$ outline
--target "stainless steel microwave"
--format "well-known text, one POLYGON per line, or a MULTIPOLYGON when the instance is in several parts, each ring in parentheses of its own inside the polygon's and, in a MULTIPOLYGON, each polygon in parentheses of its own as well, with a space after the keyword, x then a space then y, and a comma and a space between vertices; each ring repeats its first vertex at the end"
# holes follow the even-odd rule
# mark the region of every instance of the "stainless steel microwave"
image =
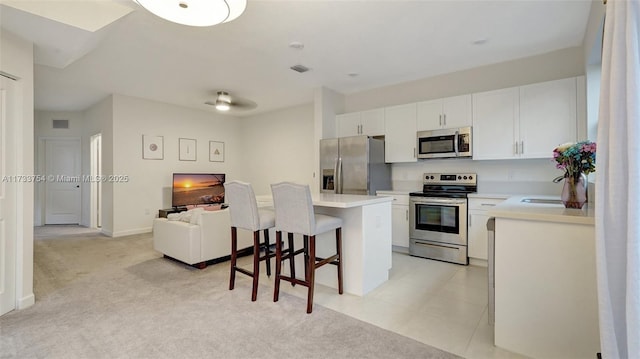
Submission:
POLYGON ((417 157, 421 159, 436 158, 455 158, 472 157, 472 134, 471 127, 464 127, 460 128, 455 128, 426 131, 421 131, 417 132, 417 157))

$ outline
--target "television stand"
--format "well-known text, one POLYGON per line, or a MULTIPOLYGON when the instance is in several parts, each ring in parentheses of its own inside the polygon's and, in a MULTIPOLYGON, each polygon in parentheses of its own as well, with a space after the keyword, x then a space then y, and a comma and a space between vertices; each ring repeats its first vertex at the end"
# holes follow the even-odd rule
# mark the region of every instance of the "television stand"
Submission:
POLYGON ((185 207, 171 207, 173 208, 161 209, 159 210, 158 214, 158 218, 167 218, 168 215, 174 213, 178 213, 182 212, 187 211, 187 208, 185 207))

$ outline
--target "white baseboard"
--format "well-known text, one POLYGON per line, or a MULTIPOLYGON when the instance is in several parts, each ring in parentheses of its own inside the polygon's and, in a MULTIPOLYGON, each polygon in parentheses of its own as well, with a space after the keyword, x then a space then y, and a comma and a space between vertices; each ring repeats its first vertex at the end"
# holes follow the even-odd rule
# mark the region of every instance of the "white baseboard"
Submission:
POLYGON ((469 264, 471 265, 483 267, 488 267, 488 263, 487 260, 473 258, 469 258, 469 264))
POLYGON ((148 233, 152 232, 152 227, 147 227, 145 228, 141 228, 129 230, 119 231, 111 233, 110 237, 120 237, 139 234, 148 233))
POLYGON ((34 305, 35 303, 35 297, 33 293, 30 294, 20 299, 19 299, 17 303, 17 309, 20 310, 25 309, 34 305))
POLYGON ((409 252, 409 248, 408 247, 392 245, 392 251, 395 252, 406 254, 410 253, 409 252))

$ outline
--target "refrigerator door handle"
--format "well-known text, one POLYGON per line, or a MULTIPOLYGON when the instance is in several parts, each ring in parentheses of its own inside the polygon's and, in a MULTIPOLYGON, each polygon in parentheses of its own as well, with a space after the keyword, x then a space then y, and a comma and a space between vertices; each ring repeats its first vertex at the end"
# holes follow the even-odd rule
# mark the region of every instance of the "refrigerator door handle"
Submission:
POLYGON ((342 160, 339 156, 336 162, 336 166, 335 177, 336 177, 335 181, 335 193, 337 194, 341 194, 343 190, 342 187, 342 160))
POLYGON ((339 164, 340 158, 336 156, 336 160, 333 166, 333 193, 338 193, 340 184, 340 168, 339 164))

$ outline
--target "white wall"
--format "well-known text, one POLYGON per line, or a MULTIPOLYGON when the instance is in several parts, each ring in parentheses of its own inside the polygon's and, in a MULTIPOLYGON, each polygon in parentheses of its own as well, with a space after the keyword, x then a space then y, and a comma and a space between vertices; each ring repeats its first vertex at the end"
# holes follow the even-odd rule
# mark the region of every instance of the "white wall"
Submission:
POLYGON ((240 161, 243 169, 239 178, 232 177, 228 179, 236 179, 252 183, 256 195, 271 194, 270 184, 284 181, 288 181, 315 186, 314 173, 317 169, 313 151, 318 147, 318 142, 314 138, 314 106, 310 104, 249 117, 242 118, 242 139, 244 156, 240 161))
MULTIPOLYGON (((115 237, 151 231, 153 218, 157 217, 157 209, 170 207, 171 203, 172 172, 185 172, 226 173, 229 178, 235 178, 245 164, 242 155, 245 149, 240 131, 240 119, 228 116, 222 116, 213 112, 196 110, 122 95, 113 95, 113 168, 103 167, 103 175, 125 175, 129 177, 129 181, 125 183, 112 183, 113 197, 113 235, 115 237), (164 136, 164 160, 142 160, 142 135, 164 136), (180 138, 195 139, 197 144, 197 161, 179 161, 178 143, 180 138), (225 162, 209 162, 209 141, 221 141, 225 143, 225 162)), ((108 148, 103 148, 103 153, 108 153, 108 148)), ((103 137, 103 145, 109 139, 103 137)))
MULTIPOLYGON (((114 144, 113 121, 113 96, 109 96, 91 107, 83 113, 85 123, 84 124, 82 140, 82 147, 89 149, 89 144, 91 136, 98 134, 102 134, 102 170, 104 174, 113 173, 114 160, 113 153, 114 144)), ((102 188, 101 218, 102 232, 111 236, 114 230, 113 225, 113 215, 114 211, 113 194, 113 187, 111 183, 103 183, 102 188)), ((88 227, 90 220, 90 186, 86 185, 82 187, 82 224, 88 227)), ((83 175, 90 175, 90 150, 82 152, 82 171, 83 175)))
MULTIPOLYGON (((34 117, 33 113, 34 103, 33 44, 12 34, 0 28, 0 71, 20 78, 16 82, 17 95, 22 104, 22 108, 16 111, 16 118, 9 120, 14 120, 19 146, 12 150, 16 157, 16 174, 27 175, 34 174, 34 117)), ((34 189, 31 183, 17 183, 16 209, 17 213, 16 260, 16 290, 17 308, 22 309, 34 304, 35 300, 33 293, 33 231, 34 189)))
POLYGON ((582 48, 576 47, 556 51, 541 55, 495 64, 395 85, 375 89, 345 96, 345 112, 351 112, 445 97, 497 89, 576 76, 584 75, 584 62, 582 48))

